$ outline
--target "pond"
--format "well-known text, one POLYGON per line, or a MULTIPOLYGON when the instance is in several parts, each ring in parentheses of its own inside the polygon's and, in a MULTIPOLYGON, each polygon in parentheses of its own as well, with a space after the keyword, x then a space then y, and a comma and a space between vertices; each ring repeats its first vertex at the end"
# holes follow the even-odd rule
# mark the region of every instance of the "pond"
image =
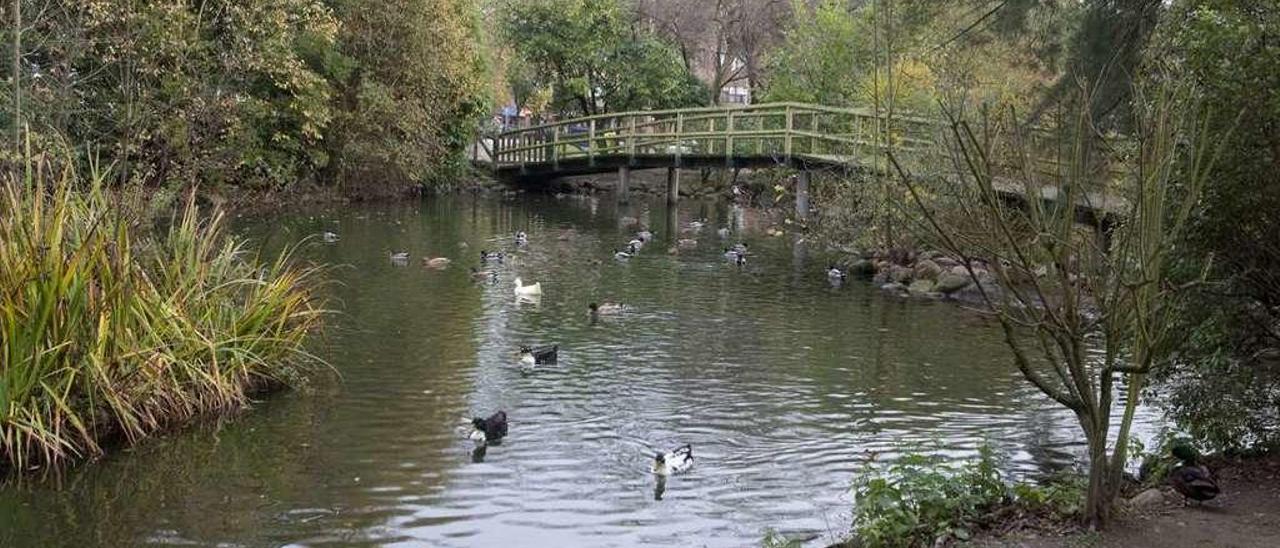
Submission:
MULTIPOLYGON (((741 546, 758 544, 766 527, 822 545, 847 531, 852 504, 848 487, 870 459, 891 460, 907 449, 970 459, 982 443, 992 444, 1012 477, 1035 477, 1080 463, 1083 445, 1073 419, 1019 378, 995 324, 955 303, 898 299, 858 280, 831 287, 821 252, 791 236, 771 237, 759 212, 714 203, 686 202, 674 213, 657 202, 615 206, 608 198, 458 195, 395 206, 368 206, 240 221, 238 229, 269 250, 327 230, 340 234, 339 242, 307 246, 305 256, 334 265, 331 327, 315 349, 335 371, 302 390, 270 396, 239 417, 166 435, 51 479, 0 486, 0 545, 118 546, 142 544, 521 546, 741 546), (505 442, 474 455, 465 420, 501 409, 510 415, 510 434, 505 442), (660 484, 648 471, 653 452, 692 443, 694 469, 660 484), (560 344, 559 362, 522 373, 513 354, 520 344, 560 344), (611 256, 637 230, 630 217, 655 228, 658 240, 624 263, 611 256), (468 271, 484 248, 508 253, 494 283, 474 282, 468 271), (724 259, 718 228, 730 228, 730 242, 749 243, 749 261, 741 268, 724 259), (627 313, 594 322, 585 311, 591 301, 626 303, 627 313), (515 277, 543 284, 539 302, 518 302, 511 288, 515 277), (446 270, 425 270, 418 262, 424 256, 453 258, 446 270), (698 239, 697 248, 668 253, 675 238, 698 239), (410 252, 408 267, 390 263, 390 250, 410 252), (701 231, 681 233, 693 219, 707 219, 701 231), (527 247, 512 242, 518 229, 529 232, 527 247)), ((1136 431, 1149 434, 1155 417, 1144 409, 1136 431)))

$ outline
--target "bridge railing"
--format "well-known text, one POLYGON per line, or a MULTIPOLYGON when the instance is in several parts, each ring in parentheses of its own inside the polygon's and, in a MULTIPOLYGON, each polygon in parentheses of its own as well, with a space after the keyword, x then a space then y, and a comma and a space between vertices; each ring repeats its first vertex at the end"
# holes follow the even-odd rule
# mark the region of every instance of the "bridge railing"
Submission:
POLYGON ((506 131, 493 137, 492 163, 496 170, 533 164, 555 164, 568 159, 592 161, 606 156, 645 157, 670 157, 677 165, 683 156, 724 157, 726 165, 732 165, 735 158, 747 156, 771 156, 783 160, 798 156, 871 157, 881 150, 886 135, 897 150, 935 148, 934 133, 943 126, 936 120, 898 115, 891 120, 868 109, 839 108, 799 103, 769 103, 758 105, 612 113, 590 116, 506 131))
MULTIPOLYGON (((562 162, 609 165, 620 163, 634 164, 641 159, 660 159, 672 166, 683 166, 685 159, 699 159, 698 166, 722 158, 725 166, 733 166, 742 158, 771 158, 782 164, 797 159, 814 160, 830 165, 858 165, 887 169, 884 152, 890 151, 914 173, 945 169, 951 148, 947 143, 951 125, 941 119, 897 114, 891 117, 868 108, 844 108, 802 103, 784 102, 737 106, 608 113, 509 130, 492 136, 492 147, 484 149, 494 170, 522 169, 536 164, 558 171, 562 162)), ((1065 172, 1063 152, 1052 129, 1035 128, 1023 133, 1027 147, 1013 147, 1026 152, 1032 161, 1022 158, 1001 162, 1000 175, 1026 180, 1028 166, 1041 177, 1054 178, 1065 172)), ((1104 178, 1115 180, 1123 176, 1106 164, 1104 178)))

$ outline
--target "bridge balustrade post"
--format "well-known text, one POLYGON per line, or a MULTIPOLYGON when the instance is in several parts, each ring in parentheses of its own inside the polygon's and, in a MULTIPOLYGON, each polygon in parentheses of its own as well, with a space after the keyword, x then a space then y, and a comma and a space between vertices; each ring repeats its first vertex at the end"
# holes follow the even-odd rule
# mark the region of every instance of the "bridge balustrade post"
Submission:
POLYGON ((789 105, 785 107, 785 125, 784 148, 784 157, 789 161, 792 154, 792 141, 793 119, 793 114, 791 106, 789 105))
POLYGON ((559 130, 560 126, 557 125, 552 128, 553 132, 552 139, 551 157, 553 168, 558 171, 559 169, 559 130))
POLYGON ((636 133, 635 115, 628 117, 629 130, 626 137, 628 160, 629 164, 634 163, 635 157, 636 133))
POLYGON ((676 128, 675 133, 676 137, 675 148, 675 166, 679 167, 681 164, 681 160, 683 145, 683 113, 677 112, 676 119, 676 128))
POLYGON ((734 112, 730 111, 727 115, 726 142, 725 159, 726 167, 733 167, 734 127, 734 112))
POLYGON ((595 166, 596 132, 596 120, 592 118, 589 122, 588 139, 588 156, 589 166, 595 166))

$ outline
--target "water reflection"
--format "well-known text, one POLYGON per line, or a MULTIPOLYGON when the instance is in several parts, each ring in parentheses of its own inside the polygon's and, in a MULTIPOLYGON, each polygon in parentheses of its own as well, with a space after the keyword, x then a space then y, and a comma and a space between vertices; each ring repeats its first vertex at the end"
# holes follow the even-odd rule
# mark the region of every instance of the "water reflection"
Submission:
POLYGON ((972 457, 982 442, 992 442, 1011 473, 1035 476, 1079 461, 1082 449, 1073 418, 1030 389, 1010 364, 996 325, 950 304, 886 298, 864 281, 831 287, 821 252, 809 242, 765 235, 766 219, 757 212, 719 204, 687 203, 676 209, 636 200, 615 210, 612 200, 523 196, 511 199, 459 196, 410 205, 373 207, 242 222, 242 229, 270 250, 329 229, 341 238, 308 250, 313 259, 341 265, 332 289, 340 313, 318 348, 338 373, 301 391, 268 399, 232 423, 203 425, 70 472, 64 480, 0 490, 0 545, 263 544, 424 544, 434 546, 525 546, 740 545, 757 543, 765 526, 792 536, 837 535, 849 520, 849 483, 869 458, 894 459, 905 442, 956 458, 972 457), (668 483, 647 473, 653 449, 693 443, 699 466, 668 483), (510 414, 510 433, 502 446, 473 448, 460 424, 498 409, 510 414), (524 374, 512 357, 519 344, 559 342, 560 360, 524 374), (625 264, 609 259, 642 226, 656 229, 658 239, 625 264), (627 313, 598 320, 585 312, 589 302, 625 302, 627 313), (748 242, 751 261, 741 270, 723 258, 723 246, 748 242), (514 278, 543 284, 544 297, 528 302, 513 293, 514 278), (452 257, 444 271, 419 268, 420 257, 452 257), (681 237, 699 240, 698 248, 667 254, 681 237), (388 249, 410 252, 407 267, 388 262, 388 249), (504 260, 479 265, 479 250, 505 252, 504 260), (473 280, 470 266, 494 272, 495 282, 473 280), (697 234, 681 234, 691 220, 708 222, 697 234), (528 246, 515 246, 516 231, 528 232, 528 246))

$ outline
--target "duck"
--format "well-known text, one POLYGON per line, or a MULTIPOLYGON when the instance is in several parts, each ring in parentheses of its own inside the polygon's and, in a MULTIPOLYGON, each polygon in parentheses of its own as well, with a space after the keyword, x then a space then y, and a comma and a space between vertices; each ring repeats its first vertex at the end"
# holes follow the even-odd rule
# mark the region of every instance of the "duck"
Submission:
POLYGON ((528 244, 528 238, 527 234, 523 231, 518 231, 515 235, 515 241, 516 245, 520 246, 528 244))
POLYGON ((389 252, 389 260, 393 263, 400 265, 407 263, 409 256, 409 252, 389 252))
POLYGON ((555 344, 532 347, 525 345, 520 347, 519 351, 519 355, 522 366, 528 366, 548 364, 557 362, 558 354, 558 345, 553 345, 555 344))
POLYGON ((472 419, 473 430, 469 436, 470 439, 480 445, 498 441, 505 437, 508 432, 508 423, 505 411, 500 410, 486 418, 476 417, 472 419))
POLYGON ((638 238, 634 238, 627 243, 628 247, 637 250, 644 246, 645 242, 644 240, 638 238))
POLYGON ((431 258, 423 257, 422 262, 424 267, 435 269, 444 269, 451 263, 451 259, 444 257, 439 257, 431 258))
POLYGON ((665 476, 677 474, 687 471, 693 466, 693 459, 692 450, 690 444, 686 444, 666 453, 661 452, 655 453, 652 468, 653 473, 661 476, 665 476))
POLYGON ((847 274, 839 269, 836 265, 833 264, 828 267, 827 275, 828 279, 842 281, 846 279, 847 274))
POLYGON ((730 235, 730 231, 727 227, 723 227, 717 230, 717 234, 720 239, 728 239, 730 235))
POLYGON ((625 306, 621 304, 608 302, 602 303, 597 303, 593 302, 588 305, 589 313, 592 315, 612 315, 619 314, 625 311, 625 306))
POLYGON ((336 233, 328 231, 322 232, 322 241, 326 243, 334 243, 339 241, 340 237, 336 233))
POLYGON ((641 230, 636 233, 636 237, 640 240, 647 242, 654 238, 654 233, 647 228, 641 230))
POLYGON ((490 252, 486 250, 480 250, 480 258, 482 263, 492 262, 501 263, 504 261, 504 253, 500 252, 490 252))
POLYGON ((1169 484, 1180 494, 1184 497, 1184 506, 1189 499, 1201 502, 1215 498, 1220 492, 1220 488, 1207 467, 1197 464, 1197 457, 1194 448, 1187 444, 1177 444, 1171 450, 1173 456, 1183 461, 1180 465, 1170 470, 1168 477, 1169 484))
POLYGON ((514 294, 518 296, 529 296, 542 295, 542 290, 540 282, 529 285, 524 285, 521 278, 517 277, 514 281, 514 294))
POLYGON ((747 254, 748 250, 747 244, 743 243, 739 243, 734 245, 731 249, 738 253, 743 255, 747 254))
POLYGON ((614 258, 618 260, 623 261, 630 259, 634 256, 634 251, 614 250, 614 258))
POLYGON ((497 273, 493 271, 482 271, 474 267, 470 267, 470 275, 473 280, 478 281, 493 281, 497 279, 497 273))

